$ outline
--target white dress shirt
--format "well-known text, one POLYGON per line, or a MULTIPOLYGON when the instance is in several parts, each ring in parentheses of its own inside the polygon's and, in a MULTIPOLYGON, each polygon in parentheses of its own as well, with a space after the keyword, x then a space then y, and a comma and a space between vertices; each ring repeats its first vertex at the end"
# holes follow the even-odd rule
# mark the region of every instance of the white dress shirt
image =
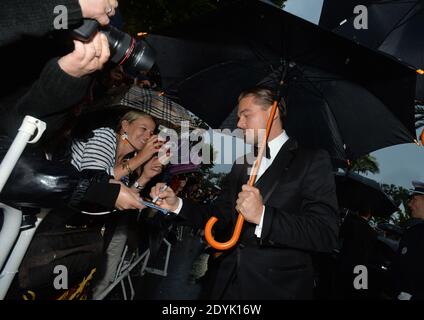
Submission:
MULTIPOLYGON (((256 181, 258 181, 264 173, 270 166, 273 162, 281 148, 289 138, 284 130, 280 135, 276 137, 272 140, 268 142, 268 146, 270 150, 270 159, 263 157, 261 161, 261 164, 259 168, 257 176, 256 181)), ((256 226, 255 231, 255 235, 260 239, 261 235, 265 210, 265 206, 263 206, 262 214, 260 224, 256 226)))
MULTIPOLYGON (((284 131, 279 135, 268 142, 268 146, 270 150, 270 160, 264 156, 261 161, 261 164, 258 171, 256 181, 257 182, 273 162, 281 148, 285 144, 289 138, 285 131, 284 131)), ((259 225, 256 226, 255 231, 255 235, 260 238, 262 230, 264 214, 265 212, 265 206, 263 206, 262 214, 261 219, 259 225)), ((177 208, 174 212, 178 215, 183 205, 183 200, 179 197, 179 204, 177 208)))

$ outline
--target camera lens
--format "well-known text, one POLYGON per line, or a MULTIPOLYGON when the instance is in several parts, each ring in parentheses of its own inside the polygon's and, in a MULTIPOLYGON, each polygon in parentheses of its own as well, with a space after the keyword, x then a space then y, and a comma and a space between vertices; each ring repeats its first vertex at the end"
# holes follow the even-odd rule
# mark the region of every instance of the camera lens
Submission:
POLYGON ((108 40, 111 54, 111 61, 115 63, 123 66, 125 72, 133 76, 137 76, 142 71, 149 71, 154 64, 155 54, 154 50, 146 42, 142 40, 138 42, 133 38, 127 34, 109 25, 101 29, 101 30, 106 36, 108 40))

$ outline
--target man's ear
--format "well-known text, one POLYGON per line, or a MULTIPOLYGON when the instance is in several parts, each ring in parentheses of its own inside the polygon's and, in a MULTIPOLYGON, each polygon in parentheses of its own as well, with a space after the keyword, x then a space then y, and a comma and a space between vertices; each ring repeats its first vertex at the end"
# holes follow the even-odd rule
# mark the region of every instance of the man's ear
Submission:
POLYGON ((274 115, 274 121, 280 118, 280 110, 277 105, 276 111, 274 115))
MULTIPOLYGON (((280 117, 280 111, 277 105, 276 111, 274 115, 273 122, 279 119, 280 117)), ((269 108, 268 117, 268 119, 271 113, 272 107, 272 106, 269 108)))

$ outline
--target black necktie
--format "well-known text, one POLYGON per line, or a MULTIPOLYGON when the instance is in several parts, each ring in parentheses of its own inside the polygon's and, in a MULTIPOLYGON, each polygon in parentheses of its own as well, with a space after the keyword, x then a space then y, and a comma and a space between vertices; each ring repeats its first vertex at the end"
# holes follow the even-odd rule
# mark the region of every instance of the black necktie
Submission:
MULTIPOLYGON (((270 159, 271 158, 270 153, 270 149, 268 145, 268 142, 266 145, 266 148, 264 156, 265 157, 268 159, 270 159)), ((254 156, 257 157, 259 152, 259 148, 256 144, 254 147, 254 156)))

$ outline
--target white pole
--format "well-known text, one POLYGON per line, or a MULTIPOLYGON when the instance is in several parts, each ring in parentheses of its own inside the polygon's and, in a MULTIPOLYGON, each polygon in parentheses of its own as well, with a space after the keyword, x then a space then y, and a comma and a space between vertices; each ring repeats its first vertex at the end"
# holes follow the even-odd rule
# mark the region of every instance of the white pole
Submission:
MULTIPOLYGON (((12 281, 15 275, 31 241, 37 227, 45 214, 41 215, 37 220, 36 227, 20 232, 20 228, 22 223, 22 212, 13 208, 0 204, 3 209, 4 222, 0 234, 0 242, 1 246, 0 251, 0 300, 4 299, 12 281), (15 241, 19 234, 19 238, 15 244, 15 241)), ((0 192, 1 192, 16 164, 25 148, 27 143, 36 143, 44 132, 46 128, 46 123, 31 116, 26 115, 11 146, 0 164, 0 192), (37 132, 33 139, 30 138, 37 132)))
POLYGON ((0 233, 0 272, 12 248, 19 233, 22 221, 22 212, 18 210, 0 203, 0 208, 4 209, 3 210, 4 216, 3 226, 0 233))
POLYGON ((21 155, 25 148, 27 143, 36 143, 40 138, 46 128, 46 124, 42 121, 30 116, 25 116, 21 126, 18 133, 4 158, 0 165, 0 192, 1 192, 9 177, 21 155), (36 135, 32 140, 31 138, 34 134, 38 130, 36 135))
MULTIPOLYGON (((17 241, 16 242, 4 267, 0 274, 0 300, 4 299, 15 276, 18 272, 22 261, 25 255, 34 235, 37 228, 48 212, 45 210, 37 215, 37 220, 34 227, 26 230, 22 230, 17 241)), ((6 229, 11 229, 8 225, 6 229)), ((10 249, 6 252, 8 253, 10 249)), ((18 229, 19 232, 19 226, 18 229)))

